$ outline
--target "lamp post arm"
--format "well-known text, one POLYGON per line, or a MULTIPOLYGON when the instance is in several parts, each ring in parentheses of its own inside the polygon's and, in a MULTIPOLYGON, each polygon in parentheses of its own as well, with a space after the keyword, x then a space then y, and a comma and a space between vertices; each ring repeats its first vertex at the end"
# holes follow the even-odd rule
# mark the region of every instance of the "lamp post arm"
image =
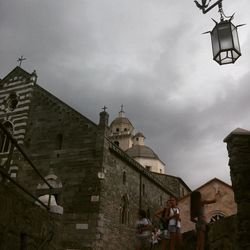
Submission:
MULTIPOLYGON (((221 5, 223 0, 219 0, 217 1, 213 4, 207 8, 207 5, 203 3, 202 4, 202 5, 197 2, 198 1, 193 1, 196 3, 197 7, 201 9, 203 13, 204 14, 205 14, 215 7, 215 6, 219 5, 219 6, 221 5)), ((202 2, 204 2, 203 0, 202 2)))

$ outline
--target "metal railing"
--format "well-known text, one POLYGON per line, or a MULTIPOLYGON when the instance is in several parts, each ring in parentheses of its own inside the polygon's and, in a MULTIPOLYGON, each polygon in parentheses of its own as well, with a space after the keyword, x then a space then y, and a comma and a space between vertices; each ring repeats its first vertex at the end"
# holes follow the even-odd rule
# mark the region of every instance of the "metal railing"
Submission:
POLYGON ((44 207, 49 211, 50 211, 50 207, 52 191, 53 188, 48 182, 41 174, 33 163, 29 158, 25 151, 22 148, 13 137, 7 130, 4 125, 0 122, 0 140, 4 140, 1 137, 5 137, 6 136, 10 143, 10 147, 8 151, 8 152, 0 153, 4 158, 7 158, 3 165, 0 165, 0 173, 3 177, 7 179, 25 193, 34 200, 44 207), (17 152, 22 155, 25 160, 26 160, 33 170, 48 187, 49 189, 49 198, 47 206, 46 204, 45 204, 35 196, 21 184, 12 178, 8 172, 9 169, 11 165, 11 161, 14 160, 13 157, 14 152, 17 152))

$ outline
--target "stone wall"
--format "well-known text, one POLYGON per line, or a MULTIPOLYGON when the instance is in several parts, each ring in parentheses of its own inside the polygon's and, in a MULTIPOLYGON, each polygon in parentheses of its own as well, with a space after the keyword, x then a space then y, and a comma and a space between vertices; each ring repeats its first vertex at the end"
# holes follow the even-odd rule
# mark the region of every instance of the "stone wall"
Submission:
MULTIPOLYGON (((217 221, 208 225, 207 227, 206 236, 206 244, 205 249, 210 250, 235 250, 237 242, 236 241, 236 215, 233 215, 217 221)), ((194 230, 193 230, 183 234, 184 244, 184 249, 193 250, 197 249, 196 248, 196 240, 197 242, 196 234, 194 230)))
MULTIPOLYGON (((52 95, 37 85, 33 93, 33 98, 31 104, 30 114, 24 144, 25 148, 30 158, 43 176, 47 176, 52 169, 54 174, 59 178, 62 184, 62 190, 56 197, 57 204, 64 208, 64 213, 62 216, 62 226, 60 229, 61 240, 60 244, 63 249, 92 249, 92 246, 96 239, 96 226, 99 214, 99 204, 100 182, 98 176, 98 172, 99 164, 95 156, 97 125, 92 122, 72 109, 52 95)), ((36 196, 37 194, 37 185, 41 182, 26 162, 19 159, 20 170, 18 174, 18 179, 24 186, 28 186, 36 196)))
POLYGON ((250 131, 242 129, 236 129, 223 140, 227 143, 227 147, 229 156, 229 163, 233 189, 235 194, 235 200, 238 206, 238 210, 236 223, 237 233, 237 248, 234 248, 238 250, 250 249, 250 131))
POLYGON ((138 217, 138 212, 139 208, 144 209, 150 216, 153 223, 157 221, 154 217, 154 213, 158 210, 169 197, 170 193, 162 187, 156 185, 153 181, 134 166, 128 163, 123 157, 115 154, 111 149, 106 153, 104 167, 105 178, 102 180, 100 200, 100 210, 101 216, 98 224, 102 239, 101 244, 104 249, 115 250, 119 249, 126 250, 130 250, 135 248, 135 224, 138 217), (123 219, 123 212, 127 213, 126 214, 123 219), (126 176, 124 181, 124 175, 126 176))
POLYGON ((165 187, 175 194, 178 198, 182 197, 186 195, 191 191, 187 185, 183 182, 181 178, 169 175, 156 173, 152 173, 155 177, 161 181, 165 187))
POLYGON ((45 210, 34 204, 34 202, 28 201, 24 195, 17 190, 11 183, 5 184, 1 181, 0 186, 0 250, 7 250, 54 250, 58 249, 58 234, 57 234, 60 222, 60 217, 58 218, 53 215, 51 215, 45 210))
MULTIPOLYGON (((110 149, 110 142, 106 137, 106 133, 108 121, 101 112, 100 122, 98 126, 69 107, 40 87, 36 86, 31 104, 30 116, 25 137, 24 144, 28 154, 43 176, 47 175, 51 167, 55 175, 59 177, 63 185, 60 197, 57 201, 64 209, 64 215, 62 216, 61 239, 60 246, 64 249, 118 249, 121 245, 129 249, 134 249, 135 224, 139 207, 148 211, 151 216, 159 209, 170 195, 178 196, 180 192, 170 192, 176 189, 170 185, 169 189, 150 173, 137 163, 131 164, 124 157, 125 153, 118 155, 110 149), (122 206, 126 206, 125 222, 122 218, 122 206), (123 184, 124 172, 127 180, 123 184)), ((18 160, 20 171, 17 177, 24 185, 28 185, 36 195, 36 185, 40 182, 28 165, 18 160)))

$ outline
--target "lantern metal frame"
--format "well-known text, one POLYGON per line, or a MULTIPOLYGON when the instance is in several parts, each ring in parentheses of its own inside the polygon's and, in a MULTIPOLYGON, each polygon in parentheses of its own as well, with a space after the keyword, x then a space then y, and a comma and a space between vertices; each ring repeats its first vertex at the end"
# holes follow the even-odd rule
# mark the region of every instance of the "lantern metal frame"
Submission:
POLYGON ((212 31, 206 32, 202 34, 210 33, 211 37, 212 46, 213 54, 213 59, 221 65, 233 63, 241 56, 240 46, 238 37, 237 28, 243 25, 238 25, 236 26, 232 24, 231 20, 233 19, 234 15, 230 16, 225 16, 222 6, 222 1, 224 0, 219 0, 214 3, 209 7, 211 0, 201 0, 201 4, 195 0, 195 3, 198 8, 202 10, 203 14, 205 14, 218 5, 220 16, 220 21, 219 23, 213 20, 216 24, 212 31))
POLYGON ((241 56, 241 53, 238 36, 237 29, 238 26, 233 25, 231 21, 232 20, 224 20, 219 23, 216 22, 216 24, 212 31, 209 32, 211 36, 212 47, 213 55, 213 60, 214 60, 221 65, 233 63, 241 56), (225 36, 225 32, 228 40, 223 39, 223 36, 225 36), (227 43, 227 45, 224 44, 227 43))

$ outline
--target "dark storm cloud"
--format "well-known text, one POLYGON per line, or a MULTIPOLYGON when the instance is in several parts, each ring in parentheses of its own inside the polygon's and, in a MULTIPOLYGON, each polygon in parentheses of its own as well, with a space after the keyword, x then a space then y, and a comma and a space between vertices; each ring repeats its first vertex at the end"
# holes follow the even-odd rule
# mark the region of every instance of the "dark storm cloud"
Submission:
MULTIPOLYGON (((230 182, 227 152, 223 139, 227 134, 237 127, 249 129, 250 119, 246 113, 250 103, 249 92, 249 55, 250 51, 248 26, 240 29, 240 38, 242 42, 243 55, 235 65, 220 67, 212 61, 211 48, 209 35, 201 35, 203 31, 211 30, 214 24, 209 17, 219 19, 216 10, 206 16, 202 15, 192 1, 148 0, 73 0, 43 0, 0 0, 0 32, 1 36, 0 53, 1 76, 7 74, 16 64, 17 57, 23 55, 28 59, 22 67, 30 72, 37 70, 39 84, 97 123, 99 118, 98 114, 104 105, 109 107, 110 121, 118 115, 120 105, 124 103, 126 114, 138 131, 142 131, 146 137, 146 144, 150 146, 167 165, 167 173, 179 176, 193 188, 214 177, 230 182)), ((245 0, 238 3, 228 0, 226 12, 236 12, 238 22, 249 23, 248 11, 249 3, 245 0)))

